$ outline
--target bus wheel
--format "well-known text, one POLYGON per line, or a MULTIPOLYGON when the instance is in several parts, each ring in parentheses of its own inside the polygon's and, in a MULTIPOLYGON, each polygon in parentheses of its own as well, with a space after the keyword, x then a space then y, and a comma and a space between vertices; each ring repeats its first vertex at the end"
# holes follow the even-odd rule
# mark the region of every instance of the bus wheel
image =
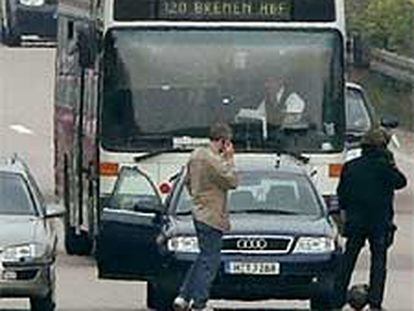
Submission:
POLYGON ((70 227, 65 232, 65 245, 66 251, 69 255, 73 255, 86 256, 92 253, 93 246, 93 242, 88 233, 88 232, 81 230, 78 234, 75 227, 70 227))

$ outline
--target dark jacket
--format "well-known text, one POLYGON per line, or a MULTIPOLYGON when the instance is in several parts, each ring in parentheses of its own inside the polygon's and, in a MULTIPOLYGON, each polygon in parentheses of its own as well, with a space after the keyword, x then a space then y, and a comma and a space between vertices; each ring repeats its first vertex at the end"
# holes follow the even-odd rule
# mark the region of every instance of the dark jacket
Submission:
POLYGON ((394 191, 405 187, 407 183, 405 176, 399 171, 393 162, 390 151, 384 149, 377 148, 363 151, 362 156, 345 164, 341 176, 337 191, 339 200, 340 208, 346 211, 346 215, 345 232, 352 228, 359 228, 357 227, 384 229, 388 227, 392 224, 394 213, 393 209, 394 191))

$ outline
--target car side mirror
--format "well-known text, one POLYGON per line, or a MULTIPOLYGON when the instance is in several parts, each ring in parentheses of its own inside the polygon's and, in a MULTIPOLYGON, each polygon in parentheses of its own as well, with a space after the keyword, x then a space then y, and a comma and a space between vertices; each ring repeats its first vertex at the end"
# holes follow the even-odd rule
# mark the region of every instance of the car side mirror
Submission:
POLYGON ((383 127, 391 129, 395 128, 399 126, 399 122, 398 118, 397 118, 393 116, 384 116, 383 118, 382 116, 380 122, 383 127))
POLYGON ((64 207, 62 205, 54 203, 55 204, 48 204, 46 207, 46 213, 45 218, 55 218, 62 217, 65 215, 66 211, 64 207))

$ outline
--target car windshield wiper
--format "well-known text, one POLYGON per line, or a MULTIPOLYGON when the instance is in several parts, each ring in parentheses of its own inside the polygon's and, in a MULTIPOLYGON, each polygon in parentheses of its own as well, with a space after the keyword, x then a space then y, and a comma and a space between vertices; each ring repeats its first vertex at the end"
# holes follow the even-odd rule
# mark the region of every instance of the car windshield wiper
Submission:
POLYGON ((284 210, 268 209, 241 209, 239 210, 230 210, 230 213, 234 214, 245 213, 249 213, 268 214, 289 215, 299 215, 299 213, 291 211, 284 210))
POLYGON ((179 211, 175 214, 178 216, 184 216, 191 215, 192 213, 192 211, 190 210, 186 210, 184 211, 179 211))

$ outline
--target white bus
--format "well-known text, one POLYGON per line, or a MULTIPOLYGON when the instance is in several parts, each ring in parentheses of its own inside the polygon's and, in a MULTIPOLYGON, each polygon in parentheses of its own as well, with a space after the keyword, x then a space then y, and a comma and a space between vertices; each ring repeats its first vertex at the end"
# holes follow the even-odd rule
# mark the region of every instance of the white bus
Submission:
POLYGON ((232 125, 238 157, 253 161, 291 161, 308 167, 321 193, 328 198, 333 195, 344 158, 345 118, 344 93, 344 70, 345 22, 343 0, 146 0, 62 0, 59 4, 59 19, 56 79, 55 128, 56 193, 65 203, 68 213, 65 224, 66 249, 69 253, 86 254, 92 250, 94 238, 98 233, 100 215, 106 199, 111 192, 119 170, 124 165, 137 165, 159 184, 163 184, 182 167, 194 147, 206 142, 209 126, 216 121, 224 121, 232 125))

